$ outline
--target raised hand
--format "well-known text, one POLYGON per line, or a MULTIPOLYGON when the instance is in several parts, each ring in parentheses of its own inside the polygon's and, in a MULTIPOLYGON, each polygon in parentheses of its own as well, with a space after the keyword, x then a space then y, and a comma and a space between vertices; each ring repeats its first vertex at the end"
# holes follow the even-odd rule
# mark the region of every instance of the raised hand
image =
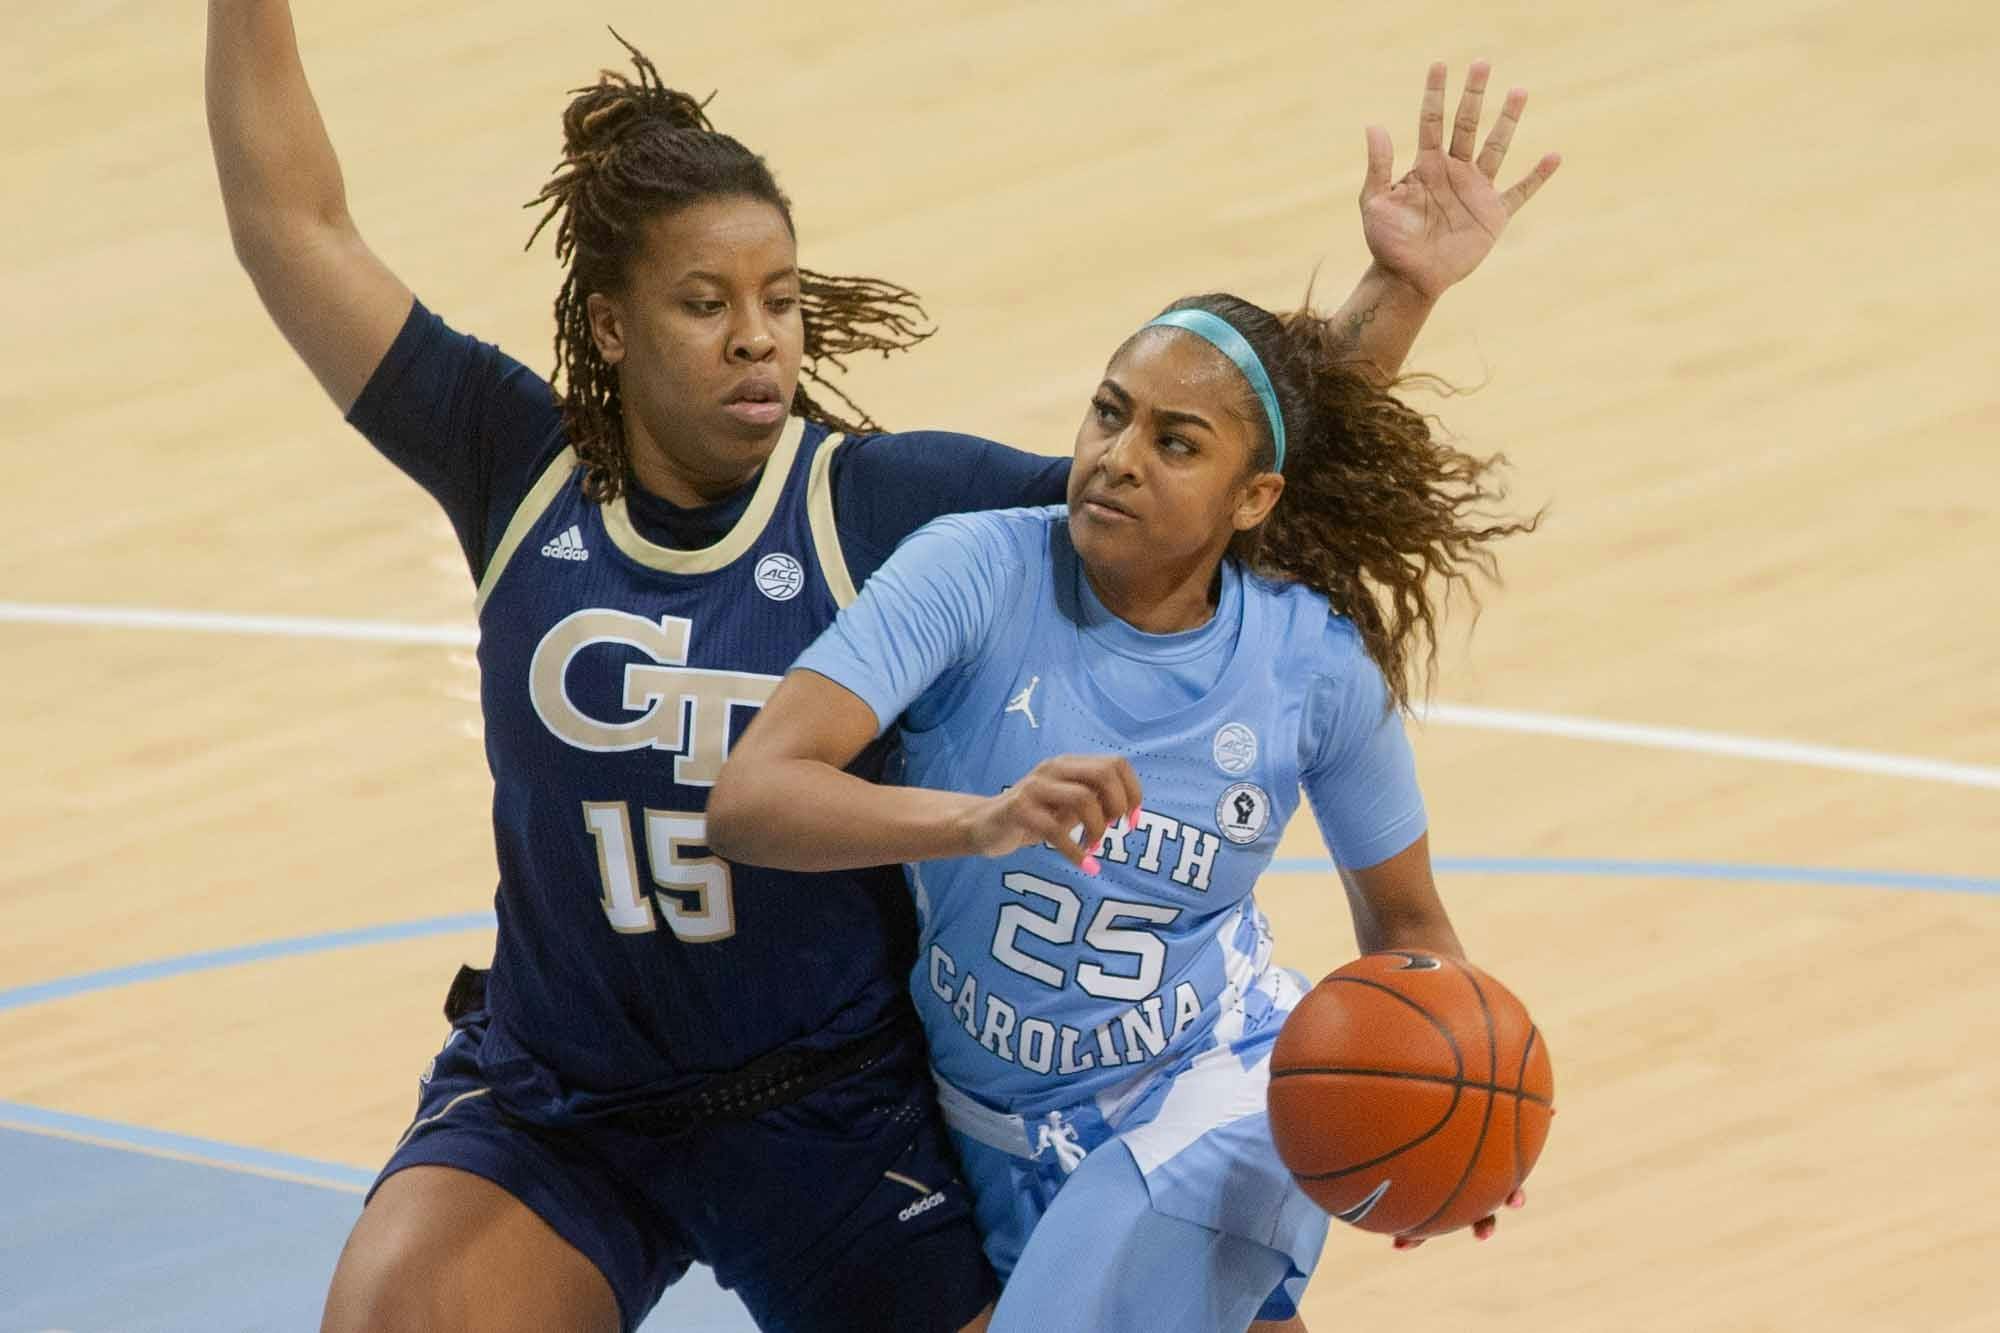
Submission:
POLYGON ((1445 63, 1433 62, 1428 72, 1419 123, 1417 156, 1409 172, 1392 183, 1393 150, 1387 130, 1377 125, 1366 128, 1368 164, 1360 199, 1364 235, 1376 265, 1430 301, 1478 267, 1512 216, 1530 200, 1561 164, 1560 154, 1546 153, 1532 171, 1503 192, 1496 182, 1528 97, 1523 88, 1510 89, 1500 114, 1475 160, 1473 152, 1491 66, 1478 60, 1470 66, 1446 150, 1444 135, 1445 63))
POLYGON ((1135 813, 1143 796, 1140 783, 1129 762, 1120 756, 1065 756, 1045 760, 1013 787, 981 803, 972 816, 970 833, 974 855, 1001 856, 1023 846, 1042 841, 1088 873, 1096 874, 1096 860, 1089 854, 1110 824, 1135 813))

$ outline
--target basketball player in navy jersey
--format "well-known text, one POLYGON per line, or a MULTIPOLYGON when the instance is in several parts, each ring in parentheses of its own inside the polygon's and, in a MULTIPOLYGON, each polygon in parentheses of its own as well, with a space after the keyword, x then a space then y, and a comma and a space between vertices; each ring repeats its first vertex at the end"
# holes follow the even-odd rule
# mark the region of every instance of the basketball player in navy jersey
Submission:
MULTIPOLYGON (((796 894, 801 877, 730 864, 706 847, 705 806, 730 744, 790 664, 904 536, 938 514, 1060 499, 1067 465, 964 435, 882 434, 823 405, 802 384, 822 357, 913 342, 914 302, 898 287, 800 269, 789 206, 764 164, 637 58, 637 79, 608 74, 565 112, 565 160, 542 194, 567 271, 556 305, 558 387, 440 321, 368 250, 347 212, 340 170, 306 85, 284 0, 210 0, 207 86, 210 130, 233 242, 279 328, 353 424, 437 499, 452 520, 478 589, 484 722, 495 791, 499 932, 491 975, 463 973, 447 1005, 455 1027, 338 1263, 324 1328, 631 1329, 692 1262, 708 1263, 766 1329, 951 1329, 981 1325, 995 1290, 940 1123, 903 986, 915 935, 898 873, 877 869, 831 875, 827 892, 796 894)), ((1427 87, 1419 170, 1391 187, 1386 139, 1372 138, 1363 218, 1377 258, 1346 308, 1356 362, 1392 374, 1437 296, 1484 258, 1508 211, 1491 181, 1499 155, 1442 152, 1442 68, 1427 87)), ((1554 168, 1548 159, 1508 195, 1524 200, 1554 168)), ((1494 136, 1503 145, 1520 109, 1511 97, 1494 136)))

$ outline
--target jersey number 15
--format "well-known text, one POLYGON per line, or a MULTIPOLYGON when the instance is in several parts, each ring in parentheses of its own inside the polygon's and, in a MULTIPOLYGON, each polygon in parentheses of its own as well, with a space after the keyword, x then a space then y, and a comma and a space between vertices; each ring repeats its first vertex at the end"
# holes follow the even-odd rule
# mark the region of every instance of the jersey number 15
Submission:
POLYGON ((613 928, 621 933, 655 932, 662 916, 675 937, 694 944, 729 939, 735 932, 730 866, 717 856, 687 856, 685 847, 707 845, 704 814, 644 809, 643 816, 648 861, 655 887, 651 895, 641 895, 636 866, 636 851, 626 802, 583 802, 584 823, 595 841, 603 892, 601 903, 613 928))

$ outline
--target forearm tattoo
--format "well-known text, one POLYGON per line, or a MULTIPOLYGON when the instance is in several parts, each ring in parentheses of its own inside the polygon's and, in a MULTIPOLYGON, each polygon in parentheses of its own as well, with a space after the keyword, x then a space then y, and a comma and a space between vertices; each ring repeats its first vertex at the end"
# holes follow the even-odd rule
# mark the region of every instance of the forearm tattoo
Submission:
POLYGON ((1374 321, 1380 302, 1347 316, 1346 327, 1336 336, 1336 352, 1343 356, 1354 353, 1359 348, 1365 327, 1374 321))

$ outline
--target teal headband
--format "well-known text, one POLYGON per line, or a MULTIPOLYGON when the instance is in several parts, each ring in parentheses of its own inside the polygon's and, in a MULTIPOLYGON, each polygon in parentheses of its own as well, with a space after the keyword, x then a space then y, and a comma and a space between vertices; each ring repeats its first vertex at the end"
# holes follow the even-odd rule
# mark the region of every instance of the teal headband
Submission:
POLYGON ((1201 309, 1179 309, 1163 314, 1142 327, 1171 326, 1190 332, 1209 342, 1230 359, 1246 378, 1265 410, 1274 442, 1276 471, 1282 472, 1286 455, 1286 436, 1282 416, 1272 383, 1254 349, 1238 330, 1221 317, 1201 309))

